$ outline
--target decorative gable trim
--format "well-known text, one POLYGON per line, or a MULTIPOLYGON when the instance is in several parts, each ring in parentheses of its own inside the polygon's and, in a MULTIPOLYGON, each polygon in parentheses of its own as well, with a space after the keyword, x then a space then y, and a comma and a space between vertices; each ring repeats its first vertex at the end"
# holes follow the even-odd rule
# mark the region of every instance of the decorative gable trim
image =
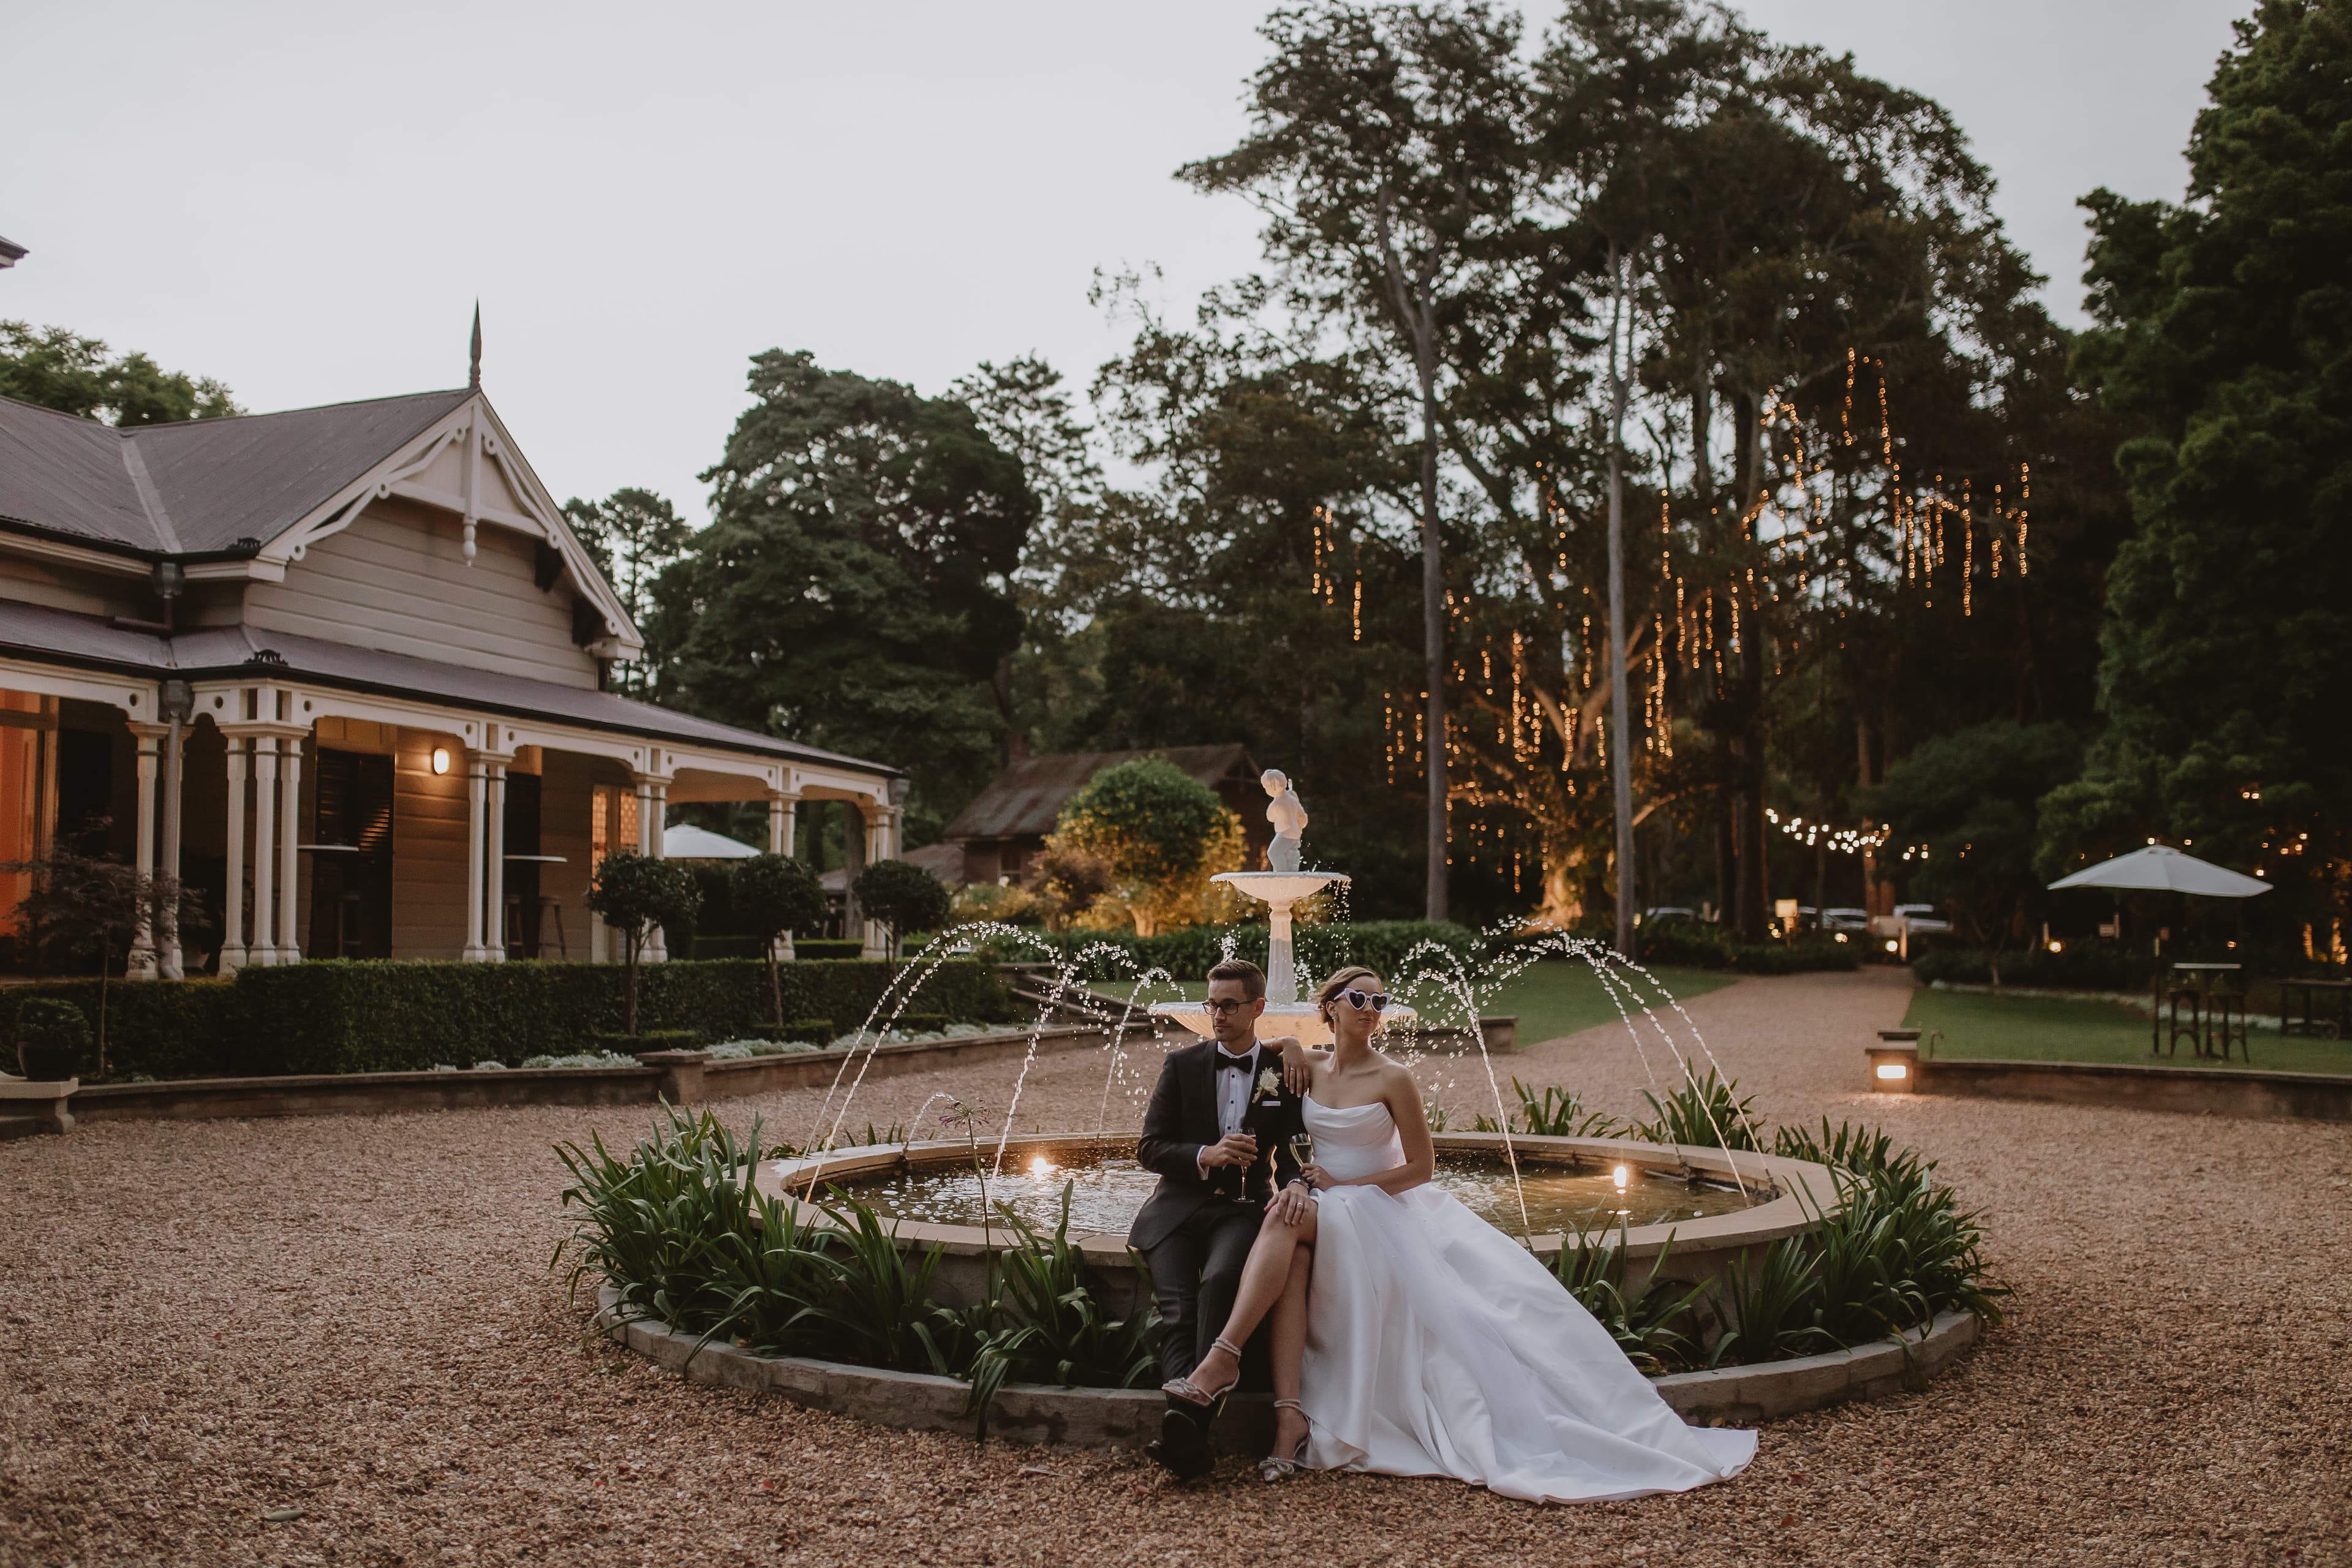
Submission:
POLYGON ((601 623, 602 634, 582 645, 598 658, 625 658, 643 650, 644 642, 611 585, 603 576, 482 395, 477 392, 406 446, 341 489, 265 546, 251 564, 258 574, 282 575, 286 563, 301 561, 310 546, 345 529, 373 501, 396 497, 455 514, 461 519, 466 559, 474 559, 476 530, 484 522, 525 535, 556 553, 576 595, 601 623), (464 490, 452 492, 420 479, 454 444, 463 452, 464 490), (484 500, 484 464, 492 464, 522 510, 489 505, 484 500))

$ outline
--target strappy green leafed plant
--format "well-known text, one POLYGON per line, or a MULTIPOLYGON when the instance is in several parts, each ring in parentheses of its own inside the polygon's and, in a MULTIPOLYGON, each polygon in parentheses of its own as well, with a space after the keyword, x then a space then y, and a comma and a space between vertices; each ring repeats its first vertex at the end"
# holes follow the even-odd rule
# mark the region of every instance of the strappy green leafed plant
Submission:
POLYGON ((1136 1309, 1115 1319, 1089 1285, 1083 1252, 1068 1235, 1074 1184, 1065 1183, 1055 1229, 1046 1237, 1007 1205, 1000 1205, 1003 1220, 1019 1239, 1002 1255, 1001 1284, 991 1308, 994 1324, 971 1359, 969 1375, 972 1388, 966 1413, 975 1417, 983 1436, 989 1409, 1003 1384, 1009 1381, 1119 1388, 1145 1385, 1157 1366, 1153 1342, 1158 1319, 1148 1270, 1139 1255, 1129 1254, 1136 1275, 1136 1309))
POLYGON ((1608 1331, 1627 1358, 1646 1373, 1662 1373, 1689 1368, 1697 1355, 1698 1306, 1706 1287, 1661 1278, 1674 1245, 1673 1234, 1652 1261, 1640 1285, 1629 1291, 1624 1285, 1629 1222, 1621 1217, 1616 1240, 1611 1242, 1605 1228, 1595 1236, 1578 1229, 1574 1246, 1564 1245, 1554 1263, 1554 1273, 1567 1289, 1608 1331))
POLYGON ((1629 1135, 1661 1143, 1755 1152, 1759 1147, 1754 1135, 1753 1097, 1738 1097, 1735 1081, 1720 1079, 1711 1067, 1703 1079, 1686 1068, 1684 1079, 1661 1098, 1654 1091, 1644 1089, 1643 1098, 1653 1109, 1654 1120, 1633 1123, 1629 1135))
POLYGON ((574 1143, 559 1144, 557 1153, 572 1178, 560 1198, 574 1229, 556 1248, 554 1264, 559 1267, 568 1254, 575 1260, 565 1282, 574 1293, 584 1278, 600 1275, 614 1286, 624 1310, 700 1331, 729 1315, 732 1294, 722 1282, 720 1256, 752 1226, 756 1197, 748 1176, 757 1155, 760 1128, 755 1121, 749 1144, 738 1145, 730 1132, 707 1111, 697 1117, 665 1102, 650 1133, 625 1154, 614 1153, 597 1134, 585 1150, 574 1143))
POLYGON ((1717 1302, 1722 1329, 1707 1357, 1711 1364, 1736 1364, 1794 1358, 1842 1348, 1823 1321, 1820 1265, 1813 1249, 1801 1237, 1790 1237, 1770 1244, 1759 1262, 1744 1256, 1734 1259, 1728 1282, 1717 1302))

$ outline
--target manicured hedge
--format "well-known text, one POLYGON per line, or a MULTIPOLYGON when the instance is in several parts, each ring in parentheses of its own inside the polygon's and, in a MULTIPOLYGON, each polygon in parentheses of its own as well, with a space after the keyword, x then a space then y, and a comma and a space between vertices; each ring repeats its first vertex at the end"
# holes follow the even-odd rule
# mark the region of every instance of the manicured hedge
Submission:
MULTIPOLYGON (((2137 991, 2147 990, 2159 965, 2174 957, 2189 957, 2189 953, 2168 954, 2166 961, 2156 958, 2147 946, 2100 940, 2066 942, 2061 953, 2051 953, 2038 946, 2013 947, 1998 957, 2002 984, 2041 988, 2137 991)), ((1984 949, 1945 945, 1912 955, 1911 969, 1921 983, 1990 984, 1993 959, 1984 949)), ((2217 956, 2223 961, 2239 959, 2239 953, 2224 952, 2217 956)))
MULTIPOLYGON (((1011 960, 1070 959, 1095 949, 1086 961, 1084 977, 1100 980, 1130 978, 1141 972, 1160 968, 1176 980, 1198 981, 1223 956, 1230 938, 1234 955, 1263 965, 1267 961, 1268 926, 1252 923, 1228 927, 1197 926, 1141 939, 1128 931, 1024 932, 1030 942, 1017 946, 1009 943, 995 955, 1011 960)), ((1297 928, 1295 944, 1298 963, 1310 974, 1327 974, 1347 964, 1365 964, 1393 983, 1403 984, 1408 953, 1428 942, 1475 965, 1486 955, 1486 942, 1475 931, 1449 922, 1369 921, 1297 928)), ((1410 964, 1415 972, 1441 962, 1426 952, 1410 964)))
POLYGON ((1742 943, 1732 939, 1718 925, 1684 919, 1674 919, 1644 924, 1638 932, 1637 950, 1643 964, 1667 964, 1759 974, 1846 971, 1857 968, 1864 951, 1860 933, 1844 944, 1817 934, 1808 934, 1792 942, 1742 943))
MULTIPOLYGON (((242 1065, 243 1009, 234 983, 214 980, 114 982, 104 986, 109 1062, 115 1074, 143 1073, 157 1077, 234 1076, 250 1069, 242 1065)), ((0 987, 0 1062, 14 1072, 16 1011, 26 1002, 38 997, 63 999, 80 1008, 96 1032, 100 1019, 100 983, 94 979, 0 987)), ((96 1074, 97 1062, 94 1047, 78 1069, 84 1078, 96 1074)))
MULTIPOLYGON (((625 977, 620 966, 569 963, 462 963, 313 961, 279 968, 248 968, 233 981, 118 982, 108 986, 110 1062, 115 1073, 170 1078, 403 1070, 580 1052, 624 1026, 625 977)), ((765 964, 752 959, 657 963, 641 969, 640 1029, 689 1029, 713 1039, 742 1037, 768 1021, 769 995, 765 964)), ((782 965, 785 1018, 864 1021, 899 966, 859 961, 814 961, 782 965)), ((1014 1013, 997 974, 981 963, 941 963, 910 1006, 964 1021, 1010 1020, 1014 1013)), ((0 1020, 12 1042, 16 1010, 31 996, 62 996, 97 1019, 96 981, 11 987, 0 992, 0 1020)))

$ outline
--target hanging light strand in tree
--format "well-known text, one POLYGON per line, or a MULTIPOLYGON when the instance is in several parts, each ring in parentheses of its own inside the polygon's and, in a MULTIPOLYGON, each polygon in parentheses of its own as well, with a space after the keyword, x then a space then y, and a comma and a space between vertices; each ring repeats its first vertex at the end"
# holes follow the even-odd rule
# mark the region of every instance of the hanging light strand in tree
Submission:
POLYGON ((1874 854, 1886 843, 1891 830, 1885 824, 1874 828, 1844 828, 1791 815, 1784 816, 1776 810, 1767 808, 1766 818, 1785 835, 1811 847, 1823 847, 1841 854, 1874 854))

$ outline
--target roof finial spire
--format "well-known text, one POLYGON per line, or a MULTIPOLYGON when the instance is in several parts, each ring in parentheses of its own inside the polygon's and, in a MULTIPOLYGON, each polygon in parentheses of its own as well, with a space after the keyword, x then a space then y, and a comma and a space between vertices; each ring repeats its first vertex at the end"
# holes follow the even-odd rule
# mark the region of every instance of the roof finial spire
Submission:
POLYGON ((480 310, 478 298, 475 306, 471 335, 468 389, 478 391, 481 385, 482 337, 480 310))

